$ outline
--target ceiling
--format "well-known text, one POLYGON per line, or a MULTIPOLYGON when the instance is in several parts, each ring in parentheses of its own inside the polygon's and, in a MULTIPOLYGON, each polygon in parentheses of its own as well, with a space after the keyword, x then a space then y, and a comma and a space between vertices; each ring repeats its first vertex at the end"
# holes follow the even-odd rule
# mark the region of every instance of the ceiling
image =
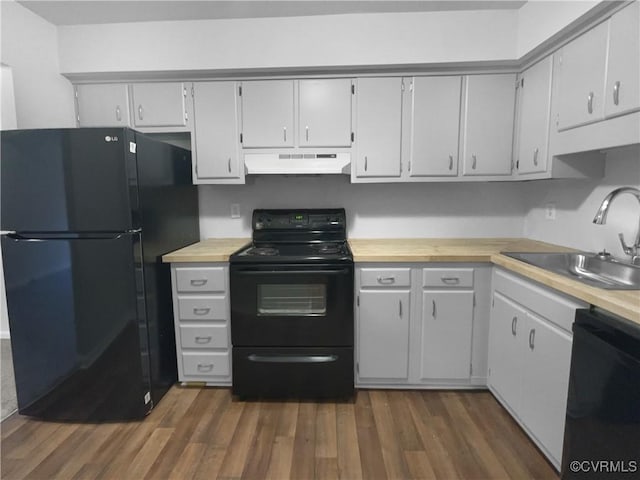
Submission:
POLYGON ((223 1, 215 0, 203 1, 181 0, 18 0, 19 3, 51 23, 58 25, 68 25, 179 20, 253 18, 321 15, 359 13, 414 12, 502 9, 517 9, 527 2, 502 0, 491 1, 479 0, 398 0, 394 1, 380 0, 360 0, 356 1, 330 0, 319 1, 315 0, 229 0, 223 1))

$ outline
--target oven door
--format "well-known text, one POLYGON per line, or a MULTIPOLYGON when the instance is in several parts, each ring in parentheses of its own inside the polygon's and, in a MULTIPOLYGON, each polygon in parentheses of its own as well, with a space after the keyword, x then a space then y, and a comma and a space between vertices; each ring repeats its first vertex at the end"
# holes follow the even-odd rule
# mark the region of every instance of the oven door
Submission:
POLYGON ((270 264, 232 265, 230 270, 231 319, 232 339, 233 346, 353 346, 354 327, 353 314, 353 265, 276 265, 270 264))

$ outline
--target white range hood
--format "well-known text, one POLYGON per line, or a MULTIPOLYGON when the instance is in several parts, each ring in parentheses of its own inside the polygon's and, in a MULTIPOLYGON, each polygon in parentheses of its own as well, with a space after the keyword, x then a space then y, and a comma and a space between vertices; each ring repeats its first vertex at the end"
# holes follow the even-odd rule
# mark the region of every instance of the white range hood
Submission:
POLYGON ((244 157, 246 174, 350 174, 351 153, 245 153, 244 157))

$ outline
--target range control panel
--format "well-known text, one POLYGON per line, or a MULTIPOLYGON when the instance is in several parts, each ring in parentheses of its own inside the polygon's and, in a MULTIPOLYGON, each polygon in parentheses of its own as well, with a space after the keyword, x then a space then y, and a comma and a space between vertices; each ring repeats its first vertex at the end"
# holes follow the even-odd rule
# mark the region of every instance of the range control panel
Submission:
POLYGON ((254 210, 252 224, 254 231, 259 230, 288 230, 292 229, 329 231, 334 230, 345 230, 346 222, 345 213, 344 209, 318 209, 310 210, 306 209, 304 210, 254 210))

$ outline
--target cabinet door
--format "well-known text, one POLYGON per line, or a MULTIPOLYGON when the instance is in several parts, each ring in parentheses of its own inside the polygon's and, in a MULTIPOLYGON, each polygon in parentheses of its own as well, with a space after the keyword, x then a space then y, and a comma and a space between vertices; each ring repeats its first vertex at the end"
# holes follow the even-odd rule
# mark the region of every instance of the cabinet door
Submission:
POLYGON ((604 114, 604 101, 603 97, 607 46, 607 34, 608 24, 605 22, 582 35, 572 42, 563 47, 560 53, 559 89, 558 94, 558 130, 564 130, 581 125, 601 120, 604 114))
POLYGON ((423 291, 421 346, 421 379, 466 379, 470 377, 472 324, 473 316, 473 291, 423 291))
POLYGON ((114 126, 125 127, 130 125, 129 106, 129 93, 127 84, 92 84, 88 85, 76 85, 78 112, 78 123, 80 127, 109 127, 114 126))
POLYGON ((522 352, 523 345, 520 339, 526 334, 526 314, 524 310, 498 293, 494 293, 493 306, 491 312, 489 338, 489 353, 488 364, 489 370, 488 383, 515 412, 519 412, 521 393, 521 378, 522 352))
POLYGON ((298 144, 302 147, 351 147, 351 92, 352 84, 350 79, 311 79, 299 81, 299 140, 298 144))
POLYGON ((401 171, 401 148, 402 78, 359 78, 357 86, 357 127, 356 138, 357 146, 356 177, 400 177, 401 171))
POLYGON ((456 176, 458 171, 458 151, 460 116, 460 103, 462 76, 442 77, 415 77, 413 81, 412 96, 413 94, 411 144, 409 176, 413 177, 430 176, 456 176))
POLYGON ((141 83, 132 85, 134 125, 138 127, 181 127, 186 126, 187 122, 186 111, 186 89, 184 83, 141 83))
POLYGON ((511 74, 502 74, 498 75, 475 75, 467 77, 466 88, 466 110, 464 118, 464 143, 463 147, 464 169, 464 175, 509 175, 511 171, 516 76, 511 74))
POLYGON ((247 148, 290 147, 294 146, 294 95, 293 80, 270 80, 268 81, 257 81, 243 82, 241 99, 242 109, 242 147, 247 148))
POLYGON ((640 108, 640 2, 635 2, 611 17, 610 24, 607 81, 605 93, 605 115, 609 117, 630 112, 640 108))
POLYGON ((561 461, 567 400, 571 352, 572 340, 570 334, 531 314, 527 314, 527 330, 522 332, 527 344, 523 345, 524 355, 522 374, 522 400, 520 416, 524 423, 541 443, 545 446, 557 462, 561 461))
POLYGON ((519 86, 520 103, 519 116, 520 120, 516 168, 519 174, 535 173, 546 171, 548 146, 548 137, 550 117, 551 84, 552 76, 552 57, 549 56, 525 71, 522 76, 519 86))
POLYGON ((240 164, 239 147, 239 135, 237 129, 237 88, 235 82, 208 82, 194 84, 195 141, 197 154, 196 163, 197 179, 240 179, 243 172, 240 164))
POLYGON ((410 292, 406 290, 360 290, 358 316, 359 320, 358 337, 358 378, 391 379, 408 379, 408 360, 409 340, 410 292))

